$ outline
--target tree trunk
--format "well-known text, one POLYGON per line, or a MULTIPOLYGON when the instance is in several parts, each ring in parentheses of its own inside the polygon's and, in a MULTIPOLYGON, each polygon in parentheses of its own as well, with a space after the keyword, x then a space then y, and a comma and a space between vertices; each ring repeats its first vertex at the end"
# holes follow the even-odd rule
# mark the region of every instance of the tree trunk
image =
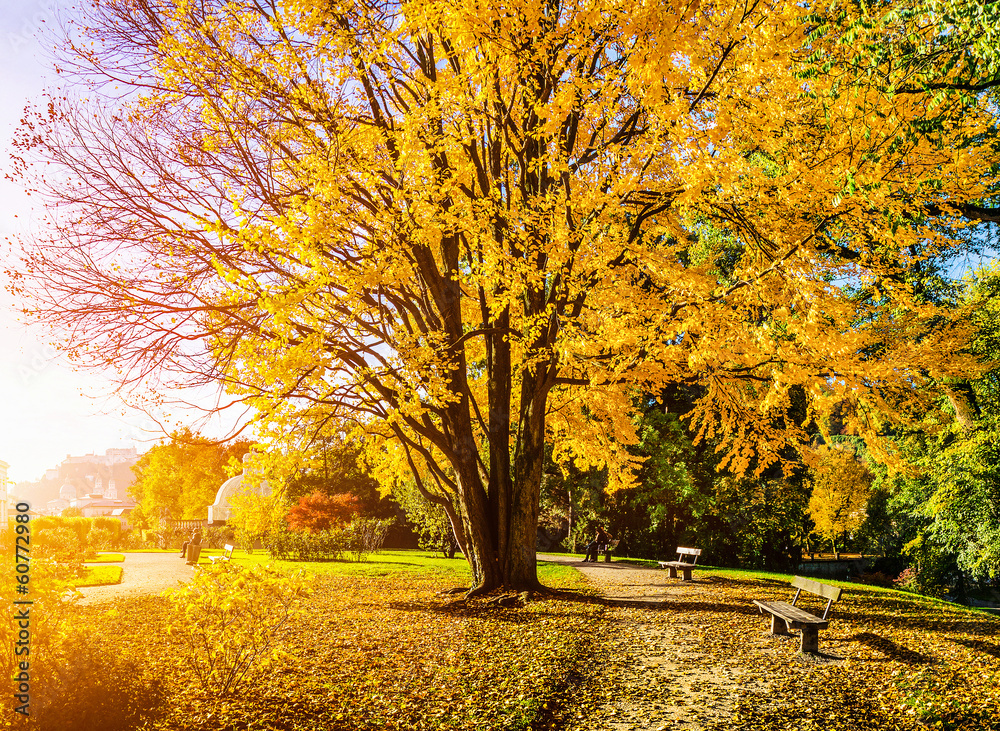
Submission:
POLYGON ((577 550, 577 546, 576 537, 574 533, 574 520, 575 516, 574 512, 573 492, 572 487, 567 487, 568 505, 568 541, 571 552, 575 553, 577 550))
POLYGON ((544 459, 546 386, 543 381, 542 368, 536 368, 532 374, 524 374, 521 391, 521 411, 516 448, 512 466, 513 480, 507 526, 501 526, 501 531, 506 530, 506 539, 501 557, 505 588, 521 591, 541 588, 537 579, 536 556, 539 498, 544 459))
POLYGON ((955 412, 955 417, 963 431, 967 433, 973 429, 979 414, 975 394, 969 383, 954 383, 943 386, 944 390, 955 412))
POLYGON ((494 542, 491 546, 498 561, 502 562, 505 551, 506 533, 503 527, 508 523, 512 489, 511 462, 511 394, 512 372, 510 343, 506 336, 510 323, 509 310, 505 307, 491 324, 496 328, 496 335, 486 338, 488 373, 489 478, 488 490, 489 506, 489 516, 493 526, 494 542))
MULTIPOLYGON (((509 445, 509 428, 502 416, 497 413, 495 422, 491 408, 491 424, 498 427, 497 432, 491 435, 491 466, 501 468, 490 473, 488 498, 476 503, 477 490, 462 490, 463 505, 467 514, 470 553, 469 558, 473 573, 473 587, 468 594, 477 595, 501 588, 516 591, 535 590, 541 587, 537 579, 536 554, 539 494, 544 463, 545 407, 547 388, 539 372, 525 374, 521 386, 520 415, 515 438, 513 459, 498 446, 495 436, 503 435, 505 444, 509 445)), ((478 478, 473 465, 465 466, 463 480, 474 480, 478 478)))
POLYGON ((495 526, 490 519, 491 513, 486 493, 482 486, 473 456, 469 459, 456 466, 459 488, 459 495, 463 505, 463 520, 466 536, 466 556, 472 573, 473 585, 470 593, 485 593, 501 586, 503 582, 495 549, 495 526))

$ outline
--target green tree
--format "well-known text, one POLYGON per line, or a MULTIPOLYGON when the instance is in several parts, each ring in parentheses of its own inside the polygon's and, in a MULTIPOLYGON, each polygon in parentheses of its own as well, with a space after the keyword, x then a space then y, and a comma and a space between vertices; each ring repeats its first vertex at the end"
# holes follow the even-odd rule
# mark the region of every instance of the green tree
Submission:
POLYGON ((424 497, 413 484, 404 481, 396 485, 393 494, 395 498, 418 537, 420 548, 439 551, 450 558, 454 557, 460 547, 455 537, 455 532, 448 514, 443 506, 424 497))
POLYGON ((608 469, 590 468, 578 465, 564 453, 561 460, 557 462, 557 451, 552 444, 547 444, 540 491, 539 512, 539 526, 550 540, 561 540, 566 550, 580 552, 592 540, 595 523, 607 521, 604 509, 607 497, 608 469))
POLYGON ((996 579, 1000 574, 1000 371, 1000 270, 993 265, 976 271, 955 298, 970 307, 969 325, 975 333, 968 347, 984 366, 979 377, 943 379, 934 386, 937 399, 932 408, 915 414, 906 426, 894 430, 894 450, 898 458, 890 464, 877 465, 874 498, 878 500, 880 532, 893 538, 885 544, 890 558, 896 556, 913 564, 915 587, 932 594, 948 589, 962 596, 970 583, 996 579))
POLYGON ((234 495, 231 499, 232 510, 227 525, 233 529, 236 542, 246 550, 252 552, 258 542, 265 546, 270 538, 289 529, 285 519, 288 509, 286 497, 278 491, 268 495, 261 495, 252 491, 234 495))
POLYGON ((679 545, 686 545, 695 539, 697 521, 711 509, 713 481, 720 476, 715 470, 718 460, 712 460, 706 444, 694 446, 693 438, 678 415, 685 410, 667 411, 671 407, 649 396, 645 401, 637 429, 639 440, 632 451, 643 460, 634 486, 613 492, 605 500, 606 518, 609 530, 624 543, 631 555, 653 558, 672 559, 671 552, 679 545))
POLYGON ((288 498, 293 501, 318 491, 330 496, 349 493, 359 501, 360 513, 367 516, 386 518, 394 516, 395 506, 391 498, 383 494, 378 481, 368 473, 364 460, 364 444, 348 438, 342 432, 334 436, 319 434, 309 442, 296 447, 299 457, 286 480, 286 493, 288 498))
MULTIPOLYGON (((804 466, 788 457, 789 477, 785 477, 780 470, 766 470, 759 476, 735 474, 720 467, 722 449, 716 438, 699 439, 681 416, 690 411, 698 396, 697 388, 674 388, 643 397, 637 404, 639 442, 631 448, 642 461, 635 486, 612 492, 604 500, 604 515, 612 533, 624 540, 631 554, 651 558, 674 558, 677 545, 695 545, 705 550, 705 559, 716 565, 764 567, 784 570, 796 566, 808 531, 805 509, 809 494, 803 482, 804 466)), ((806 421, 803 411, 791 411, 800 423, 806 421)))

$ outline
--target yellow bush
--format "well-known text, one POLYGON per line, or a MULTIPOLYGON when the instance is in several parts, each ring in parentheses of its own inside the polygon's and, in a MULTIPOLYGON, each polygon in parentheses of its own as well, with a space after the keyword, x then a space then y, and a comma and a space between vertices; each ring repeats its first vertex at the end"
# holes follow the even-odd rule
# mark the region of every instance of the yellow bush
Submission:
POLYGON ((312 579, 300 573, 290 576, 268 566, 241 567, 229 561, 200 568, 192 581, 183 587, 166 593, 173 606, 167 633, 182 646, 183 672, 189 672, 206 691, 219 694, 229 693, 242 682, 283 657, 276 645, 283 631, 297 616, 299 599, 309 593, 312 579))
MULTIPOLYGON (((13 679, 14 693, 0 693, 0 716, 10 724, 36 716, 37 702, 54 683, 59 667, 64 666, 67 656, 66 643, 69 633, 72 603, 76 595, 67 581, 67 567, 51 559, 32 554, 28 561, 18 560, 17 555, 24 556, 22 543, 20 549, 5 536, 3 556, 0 560, 0 579, 9 611, 5 611, 0 622, 0 676, 13 679)), ((14 527, 25 527, 25 532, 13 536, 30 536, 25 522, 14 527)))

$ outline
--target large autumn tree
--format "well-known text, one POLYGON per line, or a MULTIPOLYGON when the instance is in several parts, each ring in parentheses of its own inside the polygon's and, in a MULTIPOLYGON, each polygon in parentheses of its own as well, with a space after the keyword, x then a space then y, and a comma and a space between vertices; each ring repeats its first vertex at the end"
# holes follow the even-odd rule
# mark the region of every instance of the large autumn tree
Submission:
POLYGON ((630 480, 630 388, 698 383, 701 395, 688 417, 701 436, 725 435, 724 467, 762 471, 789 457, 803 436, 800 420, 789 417, 790 392, 806 399, 811 419, 838 403, 854 429, 864 431, 926 384, 959 372, 965 364, 949 357, 965 336, 948 311, 916 298, 905 274, 927 257, 952 249, 964 218, 994 217, 982 200, 995 190, 995 108, 982 100, 997 74, 981 13, 952 18, 935 3, 900 7, 765 1, 442 0, 95 0, 68 34, 63 72, 90 87, 58 98, 26 122, 22 144, 39 158, 53 227, 30 248, 25 270, 38 316, 68 331, 79 359, 120 368, 128 385, 171 373, 182 382, 219 382, 278 436, 352 424, 365 434, 372 466, 387 484, 408 471, 424 496, 446 508, 471 566, 476 590, 534 587, 536 526, 545 441, 552 438, 557 459, 608 467, 612 485, 630 480))

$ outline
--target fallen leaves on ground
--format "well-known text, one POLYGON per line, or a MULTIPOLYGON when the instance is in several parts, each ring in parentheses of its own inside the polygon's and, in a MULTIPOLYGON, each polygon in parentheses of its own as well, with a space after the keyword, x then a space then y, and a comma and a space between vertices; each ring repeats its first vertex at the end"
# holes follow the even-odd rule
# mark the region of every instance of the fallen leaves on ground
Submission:
POLYGON ((307 604, 307 615, 284 636, 281 649, 296 657, 227 696, 211 697, 189 682, 159 624, 165 614, 161 598, 119 600, 116 615, 88 609, 110 652, 137 658, 165 680, 168 703, 144 727, 161 731, 402 729, 565 730, 688 729, 757 731, 894 729, 908 731, 930 727, 967 731, 1000 729, 1000 618, 862 586, 849 587, 833 610, 830 628, 820 632, 821 657, 800 657, 797 638, 772 638, 768 619, 757 612, 752 599, 791 599, 788 585, 771 580, 697 574, 695 583, 668 581, 659 573, 643 601, 611 603, 575 586, 566 591, 540 595, 524 607, 456 598, 440 576, 322 577, 307 604))
MULTIPOLYGON (((770 615, 761 615, 752 603, 754 599, 791 601, 792 590, 783 582, 753 578, 737 579, 698 573, 693 584, 662 580, 659 594, 636 602, 621 602, 602 616, 594 668, 562 722, 568 731, 689 729, 759 731, 896 729, 906 731, 930 727, 963 731, 1000 730, 1000 647, 997 643, 1000 620, 986 613, 859 585, 850 585, 832 611, 830 627, 820 632, 820 656, 802 656, 798 651, 799 638, 770 636, 770 615)), ((821 615, 823 604, 810 606, 805 607, 821 615)), ((612 584, 603 586, 608 593, 620 594, 612 584)))

